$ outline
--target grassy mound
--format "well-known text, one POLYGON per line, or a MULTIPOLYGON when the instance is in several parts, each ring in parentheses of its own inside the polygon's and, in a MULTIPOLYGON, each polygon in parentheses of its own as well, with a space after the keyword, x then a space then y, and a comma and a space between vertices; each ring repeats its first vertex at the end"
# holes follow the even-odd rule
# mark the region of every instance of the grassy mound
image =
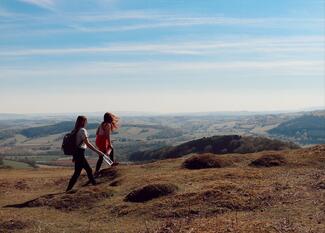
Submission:
POLYGON ((42 196, 38 198, 25 202, 21 204, 9 205, 5 207, 9 207, 22 208, 27 207, 41 207, 45 206, 50 207, 61 210, 65 210, 69 211, 82 208, 91 208, 96 202, 112 196, 112 192, 100 190, 96 188, 92 188, 94 189, 85 190, 71 191, 67 193, 50 194, 42 196))
POLYGON ((196 155, 191 157, 187 159, 183 162, 182 167, 189 169, 197 169, 216 168, 221 168, 230 165, 230 163, 229 161, 225 161, 225 159, 218 158, 217 156, 210 154, 205 154, 201 155, 196 155))
POLYGON ((163 206, 162 210, 156 211, 155 214, 156 217, 168 218, 173 217, 179 218, 191 216, 213 216, 231 211, 252 211, 259 208, 262 208, 266 205, 270 205, 272 201, 272 197, 268 196, 270 192, 265 192, 265 190, 254 190, 234 184, 223 184, 225 185, 218 186, 208 189, 195 192, 186 193, 175 195, 172 199, 164 201, 161 205, 163 206))
POLYGON ((134 153, 129 156, 130 161, 154 161, 164 159, 176 158, 184 156, 192 153, 199 154, 209 153, 214 154, 223 154, 238 153, 242 154, 253 153, 263 151, 277 151, 291 149, 297 149, 300 147, 293 143, 262 137, 243 136, 235 135, 217 135, 219 136, 206 137, 188 142, 175 146, 164 147, 159 149, 154 150, 140 151, 134 153))
POLYGON ((130 202, 145 202, 159 197, 164 196, 171 194, 172 194, 177 190, 177 186, 176 186, 172 184, 152 184, 145 186, 135 190, 131 192, 126 196, 124 200, 130 202))
POLYGON ((104 169, 103 169, 99 171, 99 178, 105 178, 103 179, 113 180, 119 176, 119 173, 117 168, 113 167, 110 168, 104 169))
POLYGON ((251 162, 250 166, 261 167, 268 167, 281 166, 287 164, 287 162, 285 158, 282 155, 278 154, 266 154, 268 155, 263 155, 263 156, 251 162))

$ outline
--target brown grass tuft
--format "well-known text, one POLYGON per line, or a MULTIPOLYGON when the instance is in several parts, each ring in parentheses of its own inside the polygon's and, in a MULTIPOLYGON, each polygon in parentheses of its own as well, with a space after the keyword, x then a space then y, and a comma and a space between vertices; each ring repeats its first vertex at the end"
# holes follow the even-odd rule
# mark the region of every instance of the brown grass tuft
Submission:
POLYGON ((126 196, 124 200, 130 202, 145 202, 159 197, 168 195, 172 194, 178 189, 176 185, 170 184, 150 184, 135 190, 131 192, 126 196))
POLYGON ((250 166, 261 167, 267 167, 282 166, 286 164, 287 164, 287 162, 285 158, 282 155, 278 154, 266 154, 268 155, 263 155, 263 156, 255 160, 250 163, 250 166))
POLYGON ((106 180, 106 179, 109 180, 113 180, 115 179, 120 175, 117 168, 115 167, 111 167, 109 168, 100 170, 99 173, 99 178, 106 180))
POLYGON ((220 168, 228 166, 231 164, 230 161, 227 161, 223 158, 219 158, 215 155, 209 154, 204 154, 202 155, 195 155, 185 160, 182 165, 184 168, 191 169, 199 169, 216 168, 220 168))

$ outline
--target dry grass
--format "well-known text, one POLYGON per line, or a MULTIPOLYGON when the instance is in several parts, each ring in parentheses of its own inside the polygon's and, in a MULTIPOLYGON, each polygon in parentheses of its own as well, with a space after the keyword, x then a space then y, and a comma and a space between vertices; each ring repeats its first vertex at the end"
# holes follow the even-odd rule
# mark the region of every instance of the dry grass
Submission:
POLYGON ((114 233, 149 232, 157 233, 196 232, 207 232, 276 233, 282 232, 303 233, 323 233, 325 228, 325 146, 318 146, 312 148, 274 152, 264 152, 242 155, 237 154, 218 156, 221 160, 231 161, 232 165, 220 168, 193 170, 181 168, 185 159, 171 159, 143 165, 121 165, 116 168, 103 171, 102 175, 98 178, 99 186, 82 186, 87 180, 86 176, 81 177, 74 192, 67 194, 62 193, 65 189, 70 176, 73 171, 68 168, 24 170, 0 170, 0 232, 110 232, 114 233), (131 192, 152 184, 173 184, 179 188, 167 196, 161 196, 142 203, 125 202, 123 199, 131 192), (249 166, 251 162, 262 157, 266 157, 271 154, 277 154, 286 160, 285 166, 268 167, 268 169, 249 166), (4 208, 3 206, 20 204, 33 202, 33 207, 17 208, 12 207, 4 208))
POLYGON ((5 206, 6 208, 11 207, 16 208, 39 207, 51 207, 56 209, 69 211, 79 209, 86 208, 88 209, 93 207, 95 203, 101 200, 106 199, 112 196, 112 191, 104 191, 100 189, 96 188, 91 189, 74 191, 67 192, 69 193, 64 193, 48 194, 29 201, 18 204, 9 205, 5 206))

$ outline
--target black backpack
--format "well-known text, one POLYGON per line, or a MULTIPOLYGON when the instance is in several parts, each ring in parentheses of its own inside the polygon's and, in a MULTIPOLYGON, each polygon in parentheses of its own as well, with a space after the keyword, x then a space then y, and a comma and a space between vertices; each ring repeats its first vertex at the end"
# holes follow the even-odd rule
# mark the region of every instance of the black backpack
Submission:
POLYGON ((76 144, 77 134, 77 132, 78 131, 74 130, 64 136, 62 145, 61 147, 65 155, 75 155, 76 153, 78 148, 76 144))

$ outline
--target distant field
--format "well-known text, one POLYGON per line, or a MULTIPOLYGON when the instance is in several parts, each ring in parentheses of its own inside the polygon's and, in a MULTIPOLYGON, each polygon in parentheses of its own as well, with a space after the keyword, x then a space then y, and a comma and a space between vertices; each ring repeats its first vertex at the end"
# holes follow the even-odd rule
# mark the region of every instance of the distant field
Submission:
MULTIPOLYGON (((324 132, 324 121, 325 111, 318 111, 316 112, 298 112, 296 113, 236 115, 194 115, 180 116, 122 117, 120 123, 120 127, 112 136, 116 157, 118 161, 129 162, 131 155, 137 152, 151 150, 155 150, 171 146, 176 146, 186 142, 206 137, 225 135, 263 136, 278 139, 292 141, 303 146, 313 144, 323 144, 325 139, 324 132), (314 119, 320 119, 316 122, 314 119)), ((16 121, 12 119, 0 121, 0 156, 16 160, 27 157, 31 160, 42 164, 54 162, 63 156, 61 149, 62 139, 65 133, 71 130, 73 126, 73 121, 61 121, 61 118, 50 118, 48 119, 37 119, 26 121, 16 121)), ((95 142, 95 134, 99 119, 92 119, 87 127, 90 137, 91 142, 95 142)), ((88 150, 87 155, 96 155, 88 150)))
POLYGON ((23 162, 14 161, 12 160, 8 160, 4 159, 3 161, 3 165, 6 166, 7 166, 17 169, 22 169, 31 168, 33 167, 28 164, 23 162))

